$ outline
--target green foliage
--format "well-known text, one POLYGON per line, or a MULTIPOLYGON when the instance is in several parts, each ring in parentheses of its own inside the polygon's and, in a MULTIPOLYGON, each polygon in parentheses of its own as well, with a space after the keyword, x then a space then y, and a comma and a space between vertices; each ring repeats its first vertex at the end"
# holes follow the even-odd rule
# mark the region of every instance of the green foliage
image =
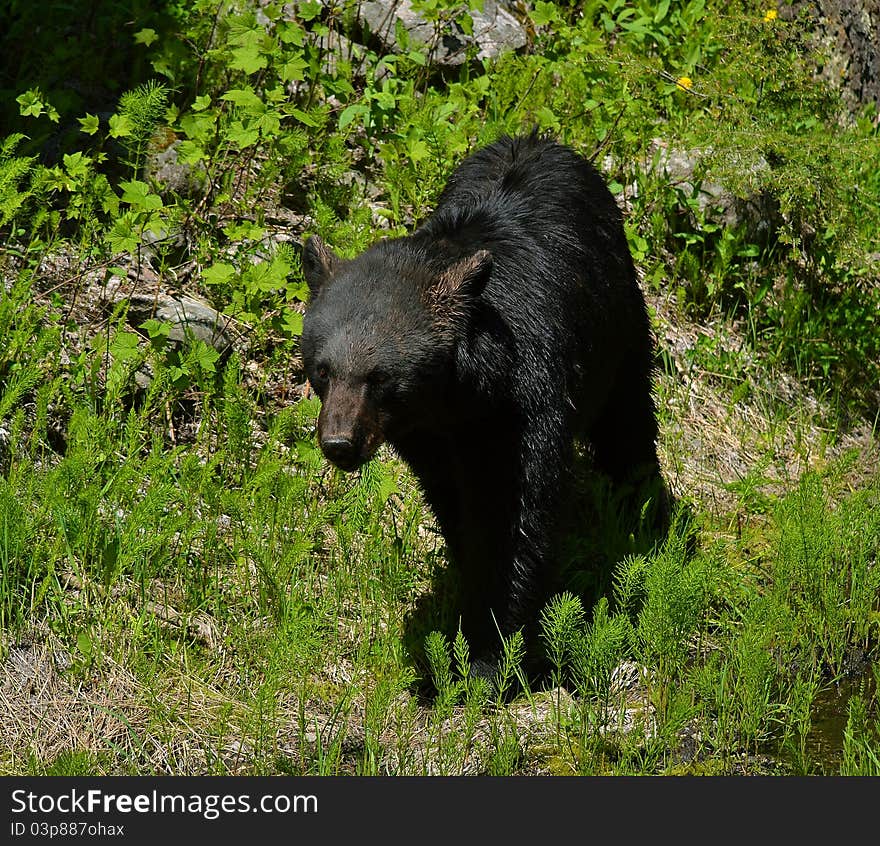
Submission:
POLYGON ((647 560, 636 558, 624 561, 619 569, 615 595, 621 608, 631 614, 637 611, 637 621, 632 633, 635 654, 645 665, 655 667, 661 681, 674 679, 682 669, 688 653, 688 639, 700 622, 708 593, 706 568, 698 562, 685 562, 686 556, 681 545, 667 543, 659 553, 647 560), (640 598, 637 605, 633 600, 634 595, 640 598))
POLYGON ((26 91, 15 99, 19 106, 19 111, 22 116, 37 118, 44 114, 48 116, 51 121, 57 123, 60 117, 58 111, 51 104, 47 102, 41 91, 37 88, 26 91))
MULTIPOLYGON (((857 410, 868 407, 879 374, 870 363, 880 360, 877 289, 862 261, 880 224, 880 140, 869 114, 845 126, 838 95, 813 77, 812 47, 799 24, 771 18, 760 5, 722 11, 704 0, 672 0, 658 4, 592 0, 577 12, 553 3, 537 3, 531 13, 536 39, 529 50, 481 65, 465 62, 458 78, 433 78, 424 53, 399 26, 397 53, 354 46, 340 39, 353 33, 353 3, 344 2, 330 16, 305 3, 287 11, 272 3, 258 14, 246 7, 218 18, 209 2, 178 12, 178 25, 194 50, 187 58, 154 20, 137 31, 133 42, 167 83, 147 80, 124 93, 102 139, 96 116, 78 117, 82 130, 106 149, 77 151, 47 173, 47 185, 69 220, 90 224, 96 212, 110 216, 105 243, 113 252, 133 252, 147 233, 165 238, 179 219, 203 232, 202 244, 220 238, 216 214, 234 213, 265 233, 265 208, 280 201, 312 212, 318 231, 347 250, 359 249, 373 239, 376 218, 393 230, 428 213, 451 167, 476 143, 535 124, 610 165, 610 183, 632 206, 627 228, 633 253, 654 284, 679 288, 682 305, 698 317, 730 312, 749 321, 756 350, 857 410), (112 176, 111 141, 121 142, 130 185, 137 183, 151 144, 174 144, 178 161, 203 181, 197 198, 154 207, 151 195, 136 197, 112 176), (694 186, 681 190, 633 165, 648 158, 655 137, 701 154, 694 186), (760 197, 761 227, 730 228, 699 198, 703 181, 718 182, 738 197, 760 197), (363 204, 367 190, 374 192, 372 213, 363 204)), ((300 289, 265 298, 270 279, 283 266, 205 278, 222 305, 288 339, 298 335, 300 289)), ((452 22, 469 32, 469 5, 431 1, 418 7, 437 28, 452 22)), ((46 115, 49 102, 38 88, 30 88, 19 107, 34 120, 46 115)), ((2 207, 19 214, 29 191, 4 189, 2 207)), ((15 159, 2 185, 20 185, 25 159, 15 159)), ((209 248, 205 265, 240 266, 209 248)), ((222 221, 219 226, 238 248, 242 235, 222 221)), ((282 263, 296 272, 290 255, 282 263)), ((287 287, 273 280, 275 294, 287 287)))
POLYGON ((0 148, 0 227, 4 227, 11 222, 31 195, 32 189, 22 187, 21 183, 32 171, 35 157, 22 157, 12 155, 24 138, 23 134, 17 133, 7 137, 0 148))
POLYGON ((880 515, 876 490, 866 490, 849 498, 834 509, 830 508, 820 479, 809 475, 803 477, 797 489, 780 503, 777 519, 779 530, 773 570, 772 597, 791 619, 790 630, 815 656, 814 661, 838 674, 844 670, 846 650, 854 645, 870 643, 878 624, 880 573, 875 565, 880 543, 880 515))
POLYGON ((119 101, 119 110, 109 120, 111 137, 121 139, 129 158, 129 164, 135 174, 140 171, 147 150, 147 146, 155 130, 167 109, 169 90, 164 84, 155 81, 151 81, 123 94, 119 101))
POLYGON ((849 700, 847 722, 844 732, 843 749, 843 757, 840 774, 847 776, 880 776, 880 752, 878 752, 878 741, 880 741, 880 716, 877 712, 877 700, 875 695, 873 721, 871 718, 869 704, 860 696, 856 695, 849 700))
MULTIPOLYGON (((552 749, 531 749, 513 708, 544 703, 525 675, 523 634, 507 638, 492 686, 475 676, 467 642, 432 632, 424 643, 434 700, 419 701, 401 633, 443 559, 441 542, 406 469, 385 452, 353 478, 328 469, 313 439, 319 404, 305 389, 297 347, 307 293, 295 240, 317 231, 348 257, 384 235, 403 234, 431 211, 451 169, 475 146, 536 125, 595 160, 624 208, 628 240, 649 292, 675 295, 681 321, 713 321, 684 357, 743 401, 774 367, 838 401, 842 420, 875 408, 880 361, 875 233, 880 229, 880 145, 875 112, 845 116, 837 92, 814 78, 815 51, 802 24, 769 18, 760 4, 723 5, 710 1, 532 3, 524 50, 439 71, 425 49, 398 26, 396 50, 360 43, 354 2, 223 6, 199 0, 188 4, 99 3, 90 22, 69 21, 69 36, 48 48, 36 14, 58 21, 65 4, 18 4, 0 74, 11 87, 0 100, 7 135, 0 146, 0 655, 24 632, 45 631, 67 652, 71 684, 115 683, 120 665, 134 678, 148 720, 98 756, 78 751, 0 762, 3 769, 44 773, 144 772, 157 760, 169 771, 320 773, 527 771, 539 759, 552 771, 594 773, 737 771, 745 756, 772 755, 797 773, 822 770, 812 753, 813 714, 821 689, 875 655, 880 641, 878 487, 866 470, 858 492, 841 492, 829 476, 808 475, 777 500, 768 491, 768 463, 752 460, 726 489, 738 498, 730 525, 754 521, 753 534, 713 538, 695 554, 684 530, 648 551, 614 519, 614 498, 599 495, 608 513, 579 515, 598 537, 572 555, 582 565, 540 615, 541 638, 550 666, 552 749), (131 266, 149 266, 164 287, 201 293, 238 322, 251 347, 225 358, 200 339, 171 344, 166 322, 128 325, 122 308, 103 314, 91 335, 77 323, 87 288, 124 282, 131 266), (693 180, 674 186, 661 170, 663 149, 694 153, 693 180), (759 208, 738 227, 725 222, 712 185, 759 208), (732 318, 746 329, 737 349, 723 342, 732 318), (687 736, 698 739, 689 764, 680 751, 687 736)), ((849 700, 838 769, 845 774, 878 774, 877 686, 867 682, 849 700)), ((448 24, 470 33, 477 3, 423 0, 414 5, 439 33, 448 24)))
POLYGON ((545 642, 547 654, 552 664, 554 672, 554 680, 558 683, 562 683, 563 675, 563 668, 570 664, 575 653, 576 638, 584 623, 584 610, 582 604, 575 596, 567 592, 554 597, 542 611, 540 621, 542 636, 545 642))

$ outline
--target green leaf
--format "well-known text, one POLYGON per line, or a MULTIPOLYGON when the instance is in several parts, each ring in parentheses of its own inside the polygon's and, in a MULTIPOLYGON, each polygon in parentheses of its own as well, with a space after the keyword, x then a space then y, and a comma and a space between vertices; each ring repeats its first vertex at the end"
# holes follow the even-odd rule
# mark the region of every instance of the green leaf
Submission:
POLYGON ((287 277, 291 269, 289 264, 280 256, 276 256, 269 262, 264 262, 252 266, 243 273, 243 279, 249 292, 271 292, 285 287, 287 277))
POLYGON ((662 0, 659 4, 653 20, 654 24, 659 24, 667 15, 670 5, 670 0, 662 0))
POLYGON ((285 309, 283 313, 283 326, 284 330, 294 337, 298 337, 302 335, 303 321, 303 315, 297 311, 290 309, 285 309))
POLYGON ((397 50, 402 53, 407 52, 409 48, 410 36, 408 31, 402 20, 399 17, 395 19, 395 34, 394 39, 397 45, 397 50))
POLYGON ((85 117, 77 119, 81 126, 81 131, 89 135, 94 135, 99 129, 99 117, 87 113, 85 117))
POLYGON ((177 150, 178 162, 186 164, 195 164, 203 161, 206 157, 206 152, 202 146, 196 142, 191 140, 184 140, 179 143, 177 150))
POLYGON ((543 2, 543 0, 539 0, 535 3, 535 7, 531 14, 532 23, 536 26, 544 26, 558 20, 558 11, 553 3, 549 2, 543 2))
POLYGON ((397 103, 396 98, 393 93, 385 90, 374 93, 374 99, 378 106, 384 111, 388 111, 394 109, 397 103))
POLYGON ((556 114, 547 106, 542 106, 537 110, 536 115, 538 119, 539 125, 542 130, 559 126, 559 120, 556 114))
POLYGON ((86 632, 80 632, 77 636, 76 643, 77 649, 84 657, 88 658, 92 656, 94 649, 92 641, 86 632))
POLYGON ((197 141, 207 142, 213 140, 215 133, 215 124, 217 116, 216 111, 212 109, 211 111, 197 112, 191 112, 183 115, 180 121, 180 128, 186 134, 188 138, 197 141))
POLYGON ((236 89, 231 89, 222 95, 220 99, 225 100, 245 109, 251 111, 261 111, 265 108, 265 104, 257 95, 252 88, 248 87, 236 89))
POLYGON ((76 179, 84 177, 88 175, 91 161, 88 157, 84 156, 82 152, 75 152, 77 153, 63 155, 63 162, 65 170, 72 178, 76 179))
POLYGON ((299 278, 295 274, 294 278, 288 280, 286 287, 285 295, 287 300, 293 299, 302 302, 307 302, 309 298, 309 291, 307 283, 299 278))
POLYGON ((308 68, 308 64, 303 57, 298 55, 280 63, 278 70, 280 78, 286 82, 303 80, 305 78, 304 71, 308 68))
POLYGON ((216 370, 215 365, 221 354, 214 348, 200 339, 195 339, 193 343, 188 361, 194 362, 199 368, 205 372, 212 373, 216 370))
POLYGON ((224 227, 222 231, 230 241, 241 241, 245 240, 260 241, 266 234, 266 229, 252 221, 246 220, 232 223, 224 227))
POLYGON ((235 48, 232 52, 232 58, 230 62, 230 67, 251 74, 268 66, 268 61, 265 55, 261 54, 258 48, 251 45, 235 48))
POLYGON ((197 112, 202 111, 211 105, 211 96, 206 94, 195 98, 191 106, 192 110, 197 112))
POLYGON ((223 284, 229 280, 236 272, 235 267, 228 263, 222 262, 218 262, 202 271, 202 280, 209 285, 216 285, 223 284))
POLYGON ((407 150, 409 158, 414 162, 418 162, 423 160, 428 157, 430 152, 427 143, 421 139, 413 139, 407 143, 407 150))
POLYGON ((21 116, 29 116, 38 117, 43 111, 43 105, 41 95, 38 89, 31 89, 15 98, 20 107, 19 111, 21 116))
POLYGON ((284 21, 279 24, 277 29, 278 35, 282 43, 289 44, 293 44, 297 46, 302 46, 304 42, 305 32, 297 23, 290 21, 284 21))
POLYGON ((133 132, 135 127, 131 118, 123 114, 114 114, 109 119, 109 133, 111 137, 118 138, 130 136, 133 132))
POLYGON ((319 16, 322 10, 322 4, 316 0, 306 0, 306 2, 300 2, 298 5, 298 16, 304 21, 310 21, 319 16))
POLYGON ((54 122, 58 122, 59 115, 56 109, 50 104, 46 102, 39 88, 34 88, 18 96, 15 101, 19 103, 19 111, 22 116, 27 116, 38 117, 44 113, 54 122))
POLYGON ((382 466, 379 481, 379 488, 377 493, 379 501, 384 504, 388 500, 390 496, 399 492, 399 487, 394 476, 382 466))
POLYGON ((163 207, 163 203, 160 197, 156 194, 151 192, 150 187, 145 183, 138 180, 133 180, 126 182, 121 182, 119 186, 123 191, 122 201, 131 204, 133 207, 145 210, 155 210, 163 207))
POLYGON ((289 114, 305 125, 314 128, 320 127, 320 122, 316 120, 304 111, 296 108, 289 108, 289 114))
POLYGON ((166 345, 172 327, 169 322, 156 320, 151 318, 143 322, 139 327, 147 332, 154 347, 161 349, 166 345))
POLYGON ((158 35, 155 30, 148 28, 143 28, 134 34, 134 39, 135 43, 143 44, 148 47, 158 40, 158 35))
POLYGON ((126 361, 135 358, 138 354, 138 344, 139 338, 137 334, 125 331, 117 333, 110 346, 110 352, 114 359, 121 361, 126 361))
POLYGON ((339 117, 338 126, 340 130, 344 129, 347 125, 353 121, 355 117, 369 113, 369 107, 361 103, 356 103, 345 108, 339 117))
POLYGON ((263 137, 268 138, 277 134, 280 129, 280 119, 276 111, 268 111, 257 120, 256 125, 263 137))
POLYGON ((227 128, 227 138, 242 150, 254 144, 259 138, 259 126, 255 124, 246 126, 242 121, 235 121, 227 128))
POLYGON ((115 220, 112 228, 107 236, 110 247, 115 252, 124 252, 131 253, 137 248, 140 242, 139 234, 134 222, 134 218, 131 212, 127 212, 115 220))

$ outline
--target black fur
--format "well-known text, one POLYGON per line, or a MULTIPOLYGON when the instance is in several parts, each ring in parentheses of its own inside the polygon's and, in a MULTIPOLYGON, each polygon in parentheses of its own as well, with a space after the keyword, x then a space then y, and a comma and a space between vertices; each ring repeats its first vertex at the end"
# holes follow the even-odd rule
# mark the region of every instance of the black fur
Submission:
POLYGON ((655 410, 651 394, 652 342, 644 301, 638 286, 618 207, 595 168, 568 148, 534 135, 500 140, 466 159, 450 178, 433 215, 410 237, 381 241, 350 262, 338 258, 316 237, 306 241, 303 264, 313 296, 305 318, 302 349, 309 379, 323 402, 318 432, 325 454, 345 469, 355 469, 386 439, 417 475, 447 543, 449 558, 461 581, 461 621, 482 672, 490 672, 497 657, 498 630, 505 635, 534 622, 546 592, 559 537, 560 519, 571 482, 576 438, 590 444, 596 467, 618 484, 658 480, 655 410))

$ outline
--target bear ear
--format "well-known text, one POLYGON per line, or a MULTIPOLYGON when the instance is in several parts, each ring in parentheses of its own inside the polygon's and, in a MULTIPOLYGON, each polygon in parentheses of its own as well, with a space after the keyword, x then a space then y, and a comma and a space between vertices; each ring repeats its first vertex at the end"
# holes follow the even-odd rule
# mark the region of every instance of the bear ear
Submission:
POLYGON ((453 319, 464 315, 473 301, 483 290, 489 278, 493 265, 492 254, 487 250, 480 250, 472 255, 458 261, 443 271, 437 278, 431 289, 431 307, 438 319, 453 319))
POLYGON ((312 295, 316 295, 325 281, 333 275, 339 264, 339 257, 317 236, 311 236, 304 243, 302 255, 302 265, 305 278, 312 295))

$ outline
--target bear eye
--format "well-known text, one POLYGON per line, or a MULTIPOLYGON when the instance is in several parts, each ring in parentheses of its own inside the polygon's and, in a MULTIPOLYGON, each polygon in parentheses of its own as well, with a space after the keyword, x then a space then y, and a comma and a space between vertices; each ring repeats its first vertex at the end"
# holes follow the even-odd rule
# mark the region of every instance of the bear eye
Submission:
POLYGON ((316 374, 321 382, 326 381, 329 377, 329 371, 326 365, 320 365, 316 370, 316 374))
POLYGON ((381 386, 389 381, 389 374, 385 371, 380 369, 376 369, 369 374, 368 381, 375 386, 381 386))

